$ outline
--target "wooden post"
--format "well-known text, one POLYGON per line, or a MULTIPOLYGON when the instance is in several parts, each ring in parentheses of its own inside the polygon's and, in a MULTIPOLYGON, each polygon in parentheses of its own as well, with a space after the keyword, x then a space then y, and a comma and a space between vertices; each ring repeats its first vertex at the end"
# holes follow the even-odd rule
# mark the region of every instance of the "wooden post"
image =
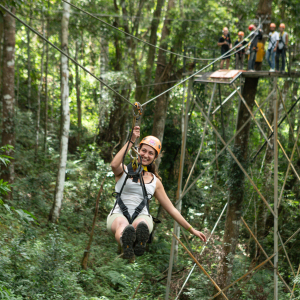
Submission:
POLYGON ((87 270, 87 266, 89 255, 90 250, 93 238, 94 230, 97 218, 99 207, 99 205, 100 197, 103 191, 104 184, 106 177, 104 177, 99 190, 96 201, 95 210, 92 226, 91 233, 90 231, 90 236, 87 247, 86 248, 84 252, 83 258, 81 264, 82 268, 85 270, 87 270))
POLYGON ((274 157, 274 254, 275 252, 274 261, 274 300, 278 300, 278 274, 277 276, 278 268, 278 142, 277 144, 278 136, 278 94, 276 94, 276 99, 274 102, 274 157))
MULTIPOLYGON (((178 185, 176 197, 176 200, 179 200, 181 195, 182 183, 183 170, 185 155, 186 140, 188 120, 188 115, 192 84, 193 79, 190 79, 189 81, 187 98, 185 110, 185 117, 183 113, 182 116, 182 140, 181 149, 180 164, 178 180, 178 185)), ((175 249, 177 243, 177 247, 178 249, 178 244, 177 242, 176 244, 176 240, 173 236, 172 242, 169 262, 169 266, 166 291, 165 300, 168 300, 169 296, 171 280, 175 249)), ((180 228, 176 221, 174 221, 174 227, 173 231, 177 234, 181 233, 179 232, 180 228)), ((181 209, 181 200, 177 202, 176 208, 180 211, 181 209)), ((183 104, 182 109, 184 109, 184 99, 185 97, 183 95, 183 104)))

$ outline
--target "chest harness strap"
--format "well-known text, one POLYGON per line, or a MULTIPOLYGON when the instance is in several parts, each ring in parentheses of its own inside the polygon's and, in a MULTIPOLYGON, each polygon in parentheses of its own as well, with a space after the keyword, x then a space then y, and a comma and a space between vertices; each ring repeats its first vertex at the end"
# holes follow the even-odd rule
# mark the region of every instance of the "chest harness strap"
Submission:
POLYGON ((127 174, 120 191, 119 193, 115 192, 114 195, 116 197, 116 201, 113 210, 114 210, 117 204, 118 204, 123 214, 127 219, 129 223, 130 224, 134 223, 133 222, 143 209, 146 206, 149 215, 150 215, 149 206, 149 200, 151 199, 152 195, 148 196, 143 178, 142 174, 143 170, 142 164, 141 166, 140 163, 136 171, 134 171, 131 162, 127 167, 127 174), (136 183, 140 180, 140 184, 142 189, 143 195, 143 200, 136 208, 131 218, 130 214, 129 214, 127 206, 126 206, 121 198, 121 195, 128 178, 132 178, 132 181, 136 183))

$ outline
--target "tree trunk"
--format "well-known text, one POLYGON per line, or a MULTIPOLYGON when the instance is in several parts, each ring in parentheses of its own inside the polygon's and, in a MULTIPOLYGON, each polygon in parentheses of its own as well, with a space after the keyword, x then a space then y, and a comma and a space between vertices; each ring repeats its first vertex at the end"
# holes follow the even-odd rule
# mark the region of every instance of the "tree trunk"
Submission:
MULTIPOLYGON (((105 162, 110 162, 112 158, 111 155, 114 149, 119 150, 125 141, 125 131, 127 118, 129 110, 128 105, 118 96, 114 94, 114 103, 111 109, 109 119, 109 123, 107 127, 104 126, 99 133, 96 140, 98 145, 103 148, 101 155, 105 162)), ((121 62, 123 59, 122 54, 122 50, 120 44, 119 35, 115 33, 114 38, 115 52, 115 56, 114 71, 121 71, 121 62)), ((127 90, 126 87, 118 91, 125 97, 128 97, 130 94, 130 90, 127 90)), ((119 28, 118 18, 115 18, 113 25, 119 28)), ((115 0, 115 8, 116 12, 120 11, 115 0)))
MULTIPOLYGON (((156 7, 156 8, 153 14, 153 18, 151 24, 151 31, 150 36, 149 43, 156 45, 157 41, 157 32, 159 24, 159 20, 161 15, 162 8, 165 0, 157 0, 156 7)), ((152 71, 154 63, 156 51, 156 48, 152 47, 149 47, 146 66, 145 75, 144 85, 149 85, 151 81, 152 75, 152 71)), ((136 88, 135 97, 136 101, 142 103, 146 102, 149 92, 150 87, 148 86, 143 87, 139 87, 136 88)), ((141 84, 137 82, 135 83, 139 86, 141 84)))
MULTIPOLYGON (((3 58, 2 93, 2 110, 3 114, 2 117, 2 146, 8 145, 15 146, 15 133, 14 110, 15 92, 14 94, 15 72, 15 32, 16 28, 15 19, 6 12, 3 13, 4 27, 4 35, 3 58)), ((10 184, 14 183, 14 165, 13 160, 8 167, 2 166, 1 179, 2 179, 10 184)), ((13 156, 13 150, 9 148, 4 154, 9 156, 13 156)), ((13 194, 9 193, 7 198, 11 199, 13 194)), ((15 8, 9 8, 14 14, 15 12, 15 8)))
MULTIPOLYGON (((292 129, 295 131, 295 126, 296 112, 293 112, 290 114, 291 124, 293 128, 291 128, 293 129, 289 128, 289 149, 293 148, 294 141, 293 137, 293 133, 292 129)), ((297 99, 298 87, 299 89, 299 84, 298 82, 294 82, 293 84, 292 97, 292 102, 296 101, 295 100, 295 96, 297 99)), ((299 122, 298 125, 299 127, 299 122)))
MULTIPOLYGON (((59 217, 62 204, 63 195, 65 178, 65 172, 66 168, 68 147, 68 143, 70 124, 69 97, 69 76, 68 61, 67 56, 61 55, 61 92, 62 114, 62 125, 60 141, 60 152, 59 167, 56 182, 55 196, 52 209, 49 216, 49 220, 53 223, 57 221, 59 217)), ((68 30, 70 11, 70 7, 67 3, 63 3, 62 30, 62 37, 61 41, 62 45, 62 50, 68 54, 68 30)))
MULTIPOLYGON (((32 108, 31 107, 31 49, 30 42, 31 44, 30 33, 31 33, 29 29, 27 29, 27 72, 28 76, 27 87, 27 99, 28 109, 32 108)), ((33 4, 30 4, 30 14, 29 18, 30 18, 29 22, 29 26, 33 25, 32 24, 32 14, 31 5, 33 4)))
MULTIPOLYGON (((265 197, 268 202, 271 203, 274 196, 273 187, 272 174, 273 172, 272 163, 274 155, 274 151, 267 143, 265 155, 263 160, 262 173, 263 171, 262 178, 262 182, 264 183, 262 186, 262 193, 265 197)), ((264 238, 268 235, 269 230, 266 228, 267 220, 269 214, 268 209, 263 201, 258 200, 257 205, 258 215, 259 217, 257 221, 257 239, 261 242, 262 246, 264 238)), ((271 126, 274 119, 274 101, 276 101, 276 92, 269 100, 269 105, 268 110, 266 116, 271 126)), ((259 257, 253 257, 252 260, 251 267, 255 267, 259 257)), ((271 145, 274 146, 274 134, 270 140, 271 145)), ((268 132, 267 137, 271 132, 269 128, 265 131, 268 132)), ((259 256, 260 252, 256 255, 259 256)), ((272 87, 275 88, 275 85, 272 87)))
MULTIPOLYGON (((80 139, 82 128, 82 112, 81 107, 80 88, 80 79, 79 72, 79 68, 76 64, 75 68, 76 70, 76 80, 75 84, 76 90, 77 108, 78 129, 78 134, 77 139, 78 139, 77 143, 79 147, 80 144, 80 139)), ((76 51, 75 58, 77 62, 78 60, 79 46, 79 42, 77 39, 76 44, 76 51)))
MULTIPOLYGON (((258 6, 257 9, 257 16, 262 20, 260 21, 264 21, 262 28, 264 32, 264 33, 268 34, 270 30, 269 28, 270 22, 271 24, 272 10, 272 6, 273 0, 259 0, 258 6)), ((263 37, 263 42, 264 44, 267 39, 267 37, 263 37)))
POLYGON ((4 25, 4 21, 2 11, 0 11, 0 99, 2 99, 2 84, 3 66, 3 46, 4 42, 3 41, 4 25))
MULTIPOLYGON (((153 123, 152 135, 155 136, 163 143, 163 139, 166 117, 167 113, 168 99, 168 93, 167 93, 157 98, 155 106, 154 118, 153 123)), ((155 83, 158 83, 169 80, 168 79, 170 69, 170 65, 167 66, 166 52, 159 50, 158 55, 156 71, 155 76, 155 83)), ((168 19, 168 15, 172 9, 175 5, 175 0, 169 0, 168 3, 167 14, 166 12, 167 17, 165 18, 161 36, 160 48, 167 49, 166 38, 170 35, 170 30, 171 20, 168 19)), ((169 85, 161 84, 154 87, 154 91, 155 95, 158 95, 167 89, 169 85)), ((161 159, 162 158, 158 157, 155 162, 158 168, 160 164, 161 159)))
MULTIPOLYGON (((48 128, 48 72, 49 54, 49 45, 50 44, 46 43, 46 56, 45 75, 45 118, 44 140, 44 149, 45 155, 47 155, 47 151, 48 145, 47 147, 48 128)), ((46 24, 47 30, 47 39, 49 39, 49 15, 47 15, 47 26, 46 24)), ((49 7, 49 0, 48 1, 48 9, 49 7)))
MULTIPOLYGON (((230 164, 228 168, 229 205, 228 204, 223 241, 223 254, 218 269, 218 276, 217 281, 221 288, 223 288, 230 283, 232 273, 232 265, 239 234, 239 225, 241 216, 244 191, 244 174, 232 158, 230 158, 230 164)), ((250 128, 250 121, 237 136, 234 141, 233 152, 239 160, 245 169, 248 156, 248 143, 250 128)), ((258 78, 246 78, 243 91, 243 96, 250 109, 252 110, 256 93, 258 81, 258 78)), ((241 103, 239 109, 237 119, 237 126, 236 130, 239 130, 250 116, 249 112, 243 103, 241 103)), ((214 299, 224 299, 221 294, 214 299)))
MULTIPOLYGON (((45 43, 43 40, 43 47, 41 61, 41 75, 40 82, 38 87, 37 104, 37 116, 36 131, 36 135, 35 154, 35 161, 37 161, 38 150, 39 144, 39 140, 40 122, 40 114, 41 92, 42 92, 44 73, 43 75, 44 63, 45 47, 45 43)), ((45 32, 43 16, 42 17, 42 27, 43 35, 45 38, 45 32)))
POLYGON ((92 227, 88 244, 84 252, 83 258, 81 264, 82 268, 85 270, 87 270, 87 266, 89 255, 90 250, 93 239, 94 231, 95 226, 98 214, 100 197, 103 191, 103 188, 106 177, 103 178, 98 194, 96 201, 95 210, 92 226, 92 227))
MULTIPOLYGON (((103 75, 107 72, 108 68, 108 62, 109 64, 108 58, 108 54, 109 52, 107 40, 102 37, 100 39, 101 51, 100 58, 100 78, 103 78, 103 75)), ((107 100, 105 100, 102 96, 103 91, 103 87, 102 83, 99 83, 100 90, 99 105, 99 123, 98 127, 100 133, 102 126, 103 128, 104 120, 104 115, 107 111, 106 106, 107 108, 107 100)))

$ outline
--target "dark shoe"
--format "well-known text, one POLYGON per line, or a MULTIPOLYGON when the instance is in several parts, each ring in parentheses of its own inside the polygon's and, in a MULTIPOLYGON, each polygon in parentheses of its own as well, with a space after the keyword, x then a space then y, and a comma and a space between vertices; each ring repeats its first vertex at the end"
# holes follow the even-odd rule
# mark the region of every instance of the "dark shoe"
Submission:
POLYGON ((121 239, 121 243, 123 250, 123 258, 127 259, 131 259, 134 258, 134 253, 133 246, 136 239, 136 235, 135 228, 131 225, 127 225, 124 229, 121 239))
POLYGON ((134 252, 136 256, 142 256, 144 253, 146 248, 146 244, 148 240, 150 235, 148 226, 147 225, 145 222, 141 222, 137 225, 136 232, 136 242, 134 248, 134 252))

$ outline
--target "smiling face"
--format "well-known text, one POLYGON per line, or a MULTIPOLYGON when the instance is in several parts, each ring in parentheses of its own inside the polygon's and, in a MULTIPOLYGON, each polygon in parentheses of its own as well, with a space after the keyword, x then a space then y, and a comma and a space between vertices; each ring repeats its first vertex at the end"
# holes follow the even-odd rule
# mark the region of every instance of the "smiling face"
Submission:
POLYGON ((148 145, 142 144, 141 148, 139 152, 142 160, 142 164, 145 166, 151 164, 155 158, 156 157, 156 153, 155 149, 148 145))
POLYGON ((223 32, 225 36, 228 35, 228 31, 229 33, 228 28, 224 28, 223 31, 223 32))

